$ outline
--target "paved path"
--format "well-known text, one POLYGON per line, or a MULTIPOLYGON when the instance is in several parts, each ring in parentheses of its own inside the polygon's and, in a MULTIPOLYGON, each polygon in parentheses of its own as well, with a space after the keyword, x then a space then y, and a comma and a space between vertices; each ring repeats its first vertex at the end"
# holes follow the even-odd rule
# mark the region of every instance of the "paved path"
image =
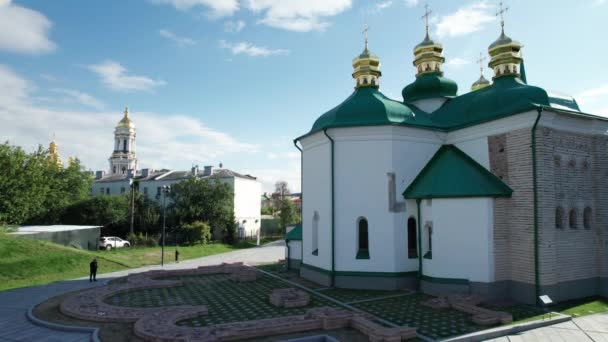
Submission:
POLYGON ((495 342, 533 342, 531 341, 564 342, 578 341, 587 342, 608 342, 608 314, 596 314, 579 318, 575 318, 571 321, 529 331, 518 334, 506 336, 488 341, 495 342))
MULTIPOLYGON (((87 277, 73 280, 63 281, 43 285, 4 291, 0 291, 0 342, 27 341, 63 342, 90 341, 92 334, 82 333, 64 332, 41 327, 32 323, 27 319, 26 314, 30 307, 52 297, 68 292, 103 285, 111 279, 133 273, 137 273, 155 269, 166 269, 170 270, 192 268, 201 266, 218 264, 224 262, 234 262, 241 261, 247 263, 272 262, 285 257, 284 241, 277 241, 258 248, 251 248, 189 260, 178 263, 167 264, 163 267, 158 266, 150 266, 99 275, 98 282, 90 284, 87 277)), ((103 270, 103 264, 100 264, 100 270, 103 270)))

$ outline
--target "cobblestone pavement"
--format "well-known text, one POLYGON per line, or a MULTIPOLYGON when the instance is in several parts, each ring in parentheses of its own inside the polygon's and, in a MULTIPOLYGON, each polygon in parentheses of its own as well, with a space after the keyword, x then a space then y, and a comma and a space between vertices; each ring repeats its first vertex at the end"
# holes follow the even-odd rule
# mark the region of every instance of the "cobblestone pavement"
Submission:
MULTIPOLYGON (((201 266, 218 264, 224 262, 234 262, 241 261, 246 263, 275 262, 279 259, 284 258, 285 250, 283 241, 277 241, 261 247, 245 249, 194 259, 187 260, 176 264, 168 264, 163 267, 157 265, 98 275, 98 282, 90 284, 88 277, 36 286, 4 291, 0 291, 0 342, 29 341, 42 341, 71 342, 90 341, 92 335, 84 333, 65 332, 46 328, 35 325, 27 319, 26 314, 30 307, 47 299, 64 293, 92 287, 105 285, 110 279, 127 275, 131 273, 137 273, 157 269, 181 269, 194 268, 201 266)), ((100 264, 100 271, 103 271, 103 264, 100 264)))
POLYGON ((547 327, 532 330, 518 334, 506 336, 488 341, 495 342, 533 342, 531 341, 564 342, 578 341, 587 342, 608 342, 608 314, 597 314, 583 317, 576 318, 569 322, 562 323, 547 327))

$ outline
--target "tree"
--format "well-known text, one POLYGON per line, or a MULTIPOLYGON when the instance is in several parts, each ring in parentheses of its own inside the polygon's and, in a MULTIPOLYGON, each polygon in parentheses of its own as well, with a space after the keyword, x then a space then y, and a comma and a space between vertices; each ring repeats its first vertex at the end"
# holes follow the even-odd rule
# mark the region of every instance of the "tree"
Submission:
POLYGON ((207 222, 211 227, 214 235, 217 239, 234 225, 233 189, 227 184, 222 182, 218 179, 209 180, 193 177, 191 177, 186 180, 172 185, 170 197, 172 203, 169 206, 172 212, 173 220, 177 225, 182 225, 198 221, 207 222))
POLYGON ((83 169, 80 163, 77 159, 65 169, 61 166, 50 156, 48 151, 40 146, 33 152, 27 153, 18 147, 12 146, 7 141, 0 146, 0 201, 0 217, 9 224, 43 224, 58 223, 63 211, 68 206, 87 197, 93 180, 83 169))
POLYGON ((65 224, 86 225, 96 225, 105 227, 104 233, 108 234, 126 236, 129 229, 128 219, 129 215, 128 196, 97 196, 83 200, 72 205, 65 210, 62 219, 65 224))
POLYGON ((286 196, 290 194, 290 189, 289 191, 288 183, 285 181, 277 181, 275 184, 275 193, 272 195, 282 201, 286 196))
POLYGON ((286 227, 291 224, 295 223, 297 219, 296 211, 294 206, 290 199, 285 199, 281 201, 279 217, 280 224, 283 234, 286 232, 286 227))

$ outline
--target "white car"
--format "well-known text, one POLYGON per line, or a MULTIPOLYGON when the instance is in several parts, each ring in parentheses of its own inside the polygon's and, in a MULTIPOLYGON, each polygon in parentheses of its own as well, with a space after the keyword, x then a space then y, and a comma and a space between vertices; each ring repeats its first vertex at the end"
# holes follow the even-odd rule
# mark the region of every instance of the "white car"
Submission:
POLYGON ((99 247, 100 245, 100 249, 111 250, 112 248, 116 248, 129 247, 131 246, 129 241, 121 239, 122 238, 116 237, 101 237, 99 247))

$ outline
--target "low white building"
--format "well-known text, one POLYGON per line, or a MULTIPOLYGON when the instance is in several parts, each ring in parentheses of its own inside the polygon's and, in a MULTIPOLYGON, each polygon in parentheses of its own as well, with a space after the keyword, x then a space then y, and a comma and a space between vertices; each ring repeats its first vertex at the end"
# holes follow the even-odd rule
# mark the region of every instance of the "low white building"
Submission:
POLYGON ((261 184, 256 177, 239 173, 228 169, 220 168, 215 169, 211 166, 205 166, 201 173, 196 165, 189 171, 180 171, 164 169, 158 171, 148 168, 137 170, 137 159, 134 148, 135 144, 135 126, 126 109, 124 116, 117 126, 115 132, 115 147, 110 159, 110 169, 108 174, 103 171, 96 171, 95 176, 95 181, 91 189, 91 195, 120 195, 130 192, 130 180, 136 181, 140 192, 149 199, 157 200, 162 206, 163 199, 161 189, 165 185, 171 185, 192 177, 216 180, 230 185, 234 193, 234 214, 239 226, 238 236, 252 236, 258 233, 261 223, 261 184))

